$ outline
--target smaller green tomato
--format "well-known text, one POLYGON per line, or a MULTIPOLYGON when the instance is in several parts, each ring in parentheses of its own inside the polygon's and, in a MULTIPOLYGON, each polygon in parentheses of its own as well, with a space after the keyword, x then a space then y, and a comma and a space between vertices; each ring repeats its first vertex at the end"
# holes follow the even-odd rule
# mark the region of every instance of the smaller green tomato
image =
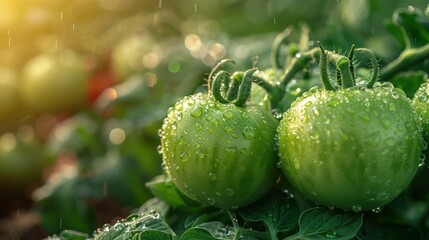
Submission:
POLYGON ((209 94, 200 93, 185 98, 177 103, 174 107, 170 109, 167 117, 164 121, 161 134, 161 142, 164 165, 167 172, 176 186, 189 197, 204 204, 220 208, 233 209, 247 205, 260 198, 271 189, 280 174, 277 165, 277 155, 275 149, 275 133, 278 122, 269 112, 258 106, 246 106, 240 107, 230 103, 221 103, 217 101, 209 94))
POLYGON ((23 101, 33 112, 47 112, 70 111, 82 108, 85 105, 88 85, 88 74, 83 65, 79 56, 71 50, 63 49, 55 52, 42 54, 28 61, 23 69, 20 85, 20 93, 23 101))
POLYGON ((8 192, 13 191, 21 191, 29 187, 33 187, 41 182, 44 168, 50 163, 51 159, 46 157, 42 144, 36 139, 32 128, 28 126, 22 126, 17 132, 16 134, 12 133, 5 133, 0 136, 0 191, 4 191, 8 192))

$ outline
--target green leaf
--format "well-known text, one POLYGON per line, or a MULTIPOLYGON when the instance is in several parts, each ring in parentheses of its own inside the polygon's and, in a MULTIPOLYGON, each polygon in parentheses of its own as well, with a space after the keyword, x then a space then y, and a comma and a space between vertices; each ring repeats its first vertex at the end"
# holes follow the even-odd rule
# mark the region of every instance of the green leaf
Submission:
POLYGON ((195 211, 199 209, 200 204, 184 195, 184 194, 180 192, 173 183, 170 178, 164 175, 156 176, 152 181, 146 183, 146 185, 155 196, 164 201, 169 205, 174 208, 178 208, 191 211, 195 211))
POLYGON ((358 234, 358 238, 364 240, 376 240, 381 239, 398 240, 409 239, 418 240, 423 239, 421 235, 418 230, 411 226, 406 225, 398 223, 378 223, 371 221, 366 222, 361 230, 358 234))
POLYGON ((273 191, 263 199, 240 211, 239 212, 240 216, 245 220, 251 222, 255 222, 260 221, 264 222, 272 236, 276 236, 278 232, 285 232, 290 230, 295 227, 299 217, 299 207, 295 199, 285 192, 273 191))
POLYGON ((301 240, 324 239, 341 239, 345 240, 354 238, 362 225, 363 217, 363 213, 346 212, 339 210, 331 210, 327 208, 321 208, 317 207, 317 208, 308 209, 302 213, 299 219, 299 232, 292 236, 285 238, 285 240, 299 239, 301 240))
POLYGON ((234 228, 229 226, 225 226, 222 222, 208 222, 199 225, 195 227, 189 229, 181 236, 180 240, 192 240, 196 239, 213 240, 223 239, 224 240, 230 239, 234 239, 235 235, 234 228))
POLYGON ((176 235, 173 231, 168 225, 160 216, 158 212, 152 211, 151 213, 140 215, 135 214, 130 216, 123 221, 119 221, 115 224, 111 226, 107 224, 101 228, 95 231, 93 240, 108 240, 131 239, 148 239, 167 240, 174 239, 176 235))
POLYGON ((153 211, 155 211, 159 213, 161 217, 165 218, 170 207, 168 204, 161 200, 157 198, 153 198, 148 200, 139 208, 138 213, 139 214, 147 214, 153 211))
POLYGON ((248 229, 240 228, 235 228, 230 226, 226 226, 221 222, 206 222, 194 227, 189 229, 181 236, 180 240, 193 240, 197 239, 212 240, 230 240, 237 239, 256 240, 260 240, 269 239, 268 234, 248 229))
POLYGON ((60 236, 55 236, 49 237, 45 240, 87 240, 89 239, 89 235, 88 234, 72 230, 64 230, 58 235, 60 236))

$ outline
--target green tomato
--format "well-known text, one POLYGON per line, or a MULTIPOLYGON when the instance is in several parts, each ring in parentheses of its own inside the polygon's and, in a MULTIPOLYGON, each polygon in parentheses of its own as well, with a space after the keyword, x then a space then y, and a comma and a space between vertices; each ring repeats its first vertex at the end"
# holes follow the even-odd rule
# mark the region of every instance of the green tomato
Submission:
POLYGON ((357 211, 375 209, 384 206, 400 194, 408 185, 418 169, 422 152, 422 137, 421 124, 411 102, 402 90, 393 88, 392 84, 376 85, 374 88, 362 90, 354 88, 331 91, 314 88, 295 101, 289 110, 285 112, 278 128, 279 155, 282 163, 282 169, 289 183, 308 199, 322 205, 357 211))
POLYGON ((46 157, 42 144, 35 138, 33 129, 28 126, 22 126, 17 132, 16 134, 12 133, 5 133, 0 136, 0 190, 9 192, 12 191, 22 191, 29 187, 33 187, 41 182, 44 169, 50 162, 50 159, 46 157))
POLYGON ((275 148, 275 135, 278 122, 268 111, 256 106, 250 106, 238 107, 231 103, 224 104, 216 101, 209 95, 200 93, 185 98, 177 103, 174 107, 170 109, 167 117, 164 121, 161 133, 161 142, 164 165, 166 171, 171 177, 174 184, 189 197, 204 204, 221 208, 232 209, 244 206, 258 199, 271 189, 279 176, 279 169, 277 165, 277 156, 275 148))
POLYGON ((78 55, 70 50, 61 50, 57 52, 42 54, 28 61, 23 70, 20 85, 20 91, 23 102, 34 112, 47 112, 70 111, 76 110, 81 108, 85 105, 88 85, 88 75, 78 55))

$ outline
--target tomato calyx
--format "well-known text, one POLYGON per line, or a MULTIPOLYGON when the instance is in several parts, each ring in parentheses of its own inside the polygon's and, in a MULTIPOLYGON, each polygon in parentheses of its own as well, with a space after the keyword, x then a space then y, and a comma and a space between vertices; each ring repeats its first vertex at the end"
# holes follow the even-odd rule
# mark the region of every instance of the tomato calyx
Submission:
POLYGON ((338 90, 338 87, 336 87, 332 84, 328 74, 328 61, 334 62, 336 66, 337 70, 337 79, 339 87, 343 89, 355 87, 357 86, 356 79, 355 68, 352 62, 354 57, 356 53, 361 54, 370 59, 371 65, 371 77, 365 82, 367 82, 364 88, 373 88, 374 85, 379 75, 379 67, 376 58, 374 54, 370 49, 364 48, 359 48, 355 49, 354 44, 351 48, 347 56, 343 56, 332 52, 326 51, 323 47, 320 42, 316 42, 319 46, 320 50, 320 61, 319 65, 320 69, 320 75, 323 87, 326 90, 338 90))

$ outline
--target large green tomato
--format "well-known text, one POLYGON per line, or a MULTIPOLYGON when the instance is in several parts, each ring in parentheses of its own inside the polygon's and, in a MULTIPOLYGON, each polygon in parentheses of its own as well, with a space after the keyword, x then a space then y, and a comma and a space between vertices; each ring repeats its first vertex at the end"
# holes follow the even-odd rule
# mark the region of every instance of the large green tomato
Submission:
POLYGON ((278 178, 277 155, 275 149, 275 135, 278 122, 270 113, 261 107, 253 106, 247 106, 239 107, 231 103, 221 103, 215 100, 209 95, 200 93, 185 98, 177 103, 169 112, 167 117, 164 121, 161 134, 161 142, 164 165, 167 172, 171 177, 174 184, 189 197, 204 204, 221 208, 230 209, 241 207, 259 199, 271 188, 278 178))
POLYGON ((22 75, 22 79, 20 85, 20 93, 25 104, 34 112, 47 112, 72 111, 80 108, 85 105, 88 85, 88 74, 85 69, 81 60, 77 54, 69 50, 64 49, 56 52, 42 54, 28 61, 23 70, 22 75))
POLYGON ((402 90, 393 88, 392 84, 383 84, 370 89, 361 90, 356 88, 342 89, 335 91, 331 91, 314 88, 295 101, 292 106, 283 116, 278 131, 279 154, 282 164, 283 171, 288 181, 307 198, 319 204, 357 211, 379 208, 388 203, 400 194, 409 184, 416 172, 419 165, 422 152, 422 135, 421 124, 409 100, 402 90))

